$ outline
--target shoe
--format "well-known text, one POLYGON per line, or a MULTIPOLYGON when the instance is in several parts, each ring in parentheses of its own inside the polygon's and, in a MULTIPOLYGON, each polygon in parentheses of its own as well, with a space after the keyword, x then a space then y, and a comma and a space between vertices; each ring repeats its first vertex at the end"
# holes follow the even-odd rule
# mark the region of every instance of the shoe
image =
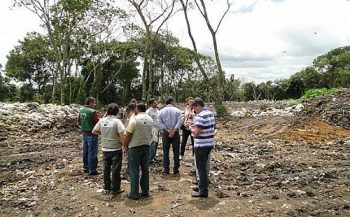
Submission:
POLYGON ((179 170, 174 170, 173 174, 179 174, 179 170))
POLYGON ((104 190, 100 193, 103 195, 110 195, 110 190, 104 190))
POLYGON ((88 173, 89 172, 86 168, 85 170, 84 168, 83 173, 88 173))
POLYGON ((200 191, 199 190, 199 187, 197 186, 192 186, 192 190, 196 192, 200 191))
POLYGON ((207 198, 208 196, 208 194, 199 194, 199 192, 194 192, 196 191, 192 192, 192 195, 190 196, 194 197, 198 197, 207 198))
POLYGON ((183 155, 180 155, 179 158, 179 160, 182 160, 183 159, 183 155))
POLYGON ((145 198, 150 197, 150 194, 148 193, 141 193, 141 197, 145 198))
POLYGON ((163 174, 167 175, 171 173, 168 171, 163 171, 163 174))
POLYGON ((96 171, 89 173, 90 177, 91 176, 99 175, 100 173, 96 171))
POLYGON ((137 200, 141 198, 139 197, 132 197, 128 194, 127 193, 127 198, 131 199, 132 200, 137 200))
POLYGON ((126 190, 121 189, 118 191, 112 191, 111 195, 112 194, 114 196, 115 196, 124 192, 126 190))

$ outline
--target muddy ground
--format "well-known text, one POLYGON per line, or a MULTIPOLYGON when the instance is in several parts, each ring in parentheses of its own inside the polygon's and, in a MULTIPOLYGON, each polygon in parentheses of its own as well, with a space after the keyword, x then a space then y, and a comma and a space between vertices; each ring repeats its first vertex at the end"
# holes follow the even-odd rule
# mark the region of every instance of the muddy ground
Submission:
MULTIPOLYGON (((192 163, 190 144, 181 163, 180 175, 162 175, 161 160, 150 166, 150 197, 135 201, 127 199, 124 193, 113 198, 101 194, 103 181, 102 176, 88 177, 82 171, 81 145, 80 134, 78 128, 62 129, 54 128, 37 130, 28 132, 15 127, 2 128, 0 135, 0 216, 334 216, 350 216, 350 131, 325 121, 320 115, 285 116, 235 117, 217 120, 218 133, 216 137, 216 147, 213 151, 210 179, 209 199, 191 198, 191 181, 195 178, 191 175, 192 163)), ((122 188, 129 191, 129 182, 125 178, 122 182, 122 188)), ((100 151, 99 156, 99 171, 102 171, 102 156, 100 151)), ((156 158, 161 159, 162 153, 160 149, 156 158)))

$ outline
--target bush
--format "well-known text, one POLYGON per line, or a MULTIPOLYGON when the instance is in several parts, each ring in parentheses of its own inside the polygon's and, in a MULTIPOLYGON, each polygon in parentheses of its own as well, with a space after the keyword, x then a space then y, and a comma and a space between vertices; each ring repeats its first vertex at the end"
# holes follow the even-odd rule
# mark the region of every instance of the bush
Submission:
POLYGON ((227 107, 225 105, 221 104, 217 105, 219 104, 215 104, 214 106, 218 117, 226 117, 230 115, 230 114, 227 107))
POLYGON ((314 98, 318 96, 326 96, 336 93, 337 89, 335 88, 328 89, 326 88, 317 88, 319 89, 315 88, 317 89, 310 89, 307 91, 306 92, 301 98, 303 100, 313 99, 314 98))
POLYGON ((306 91, 304 95, 298 99, 289 101, 289 105, 295 105, 299 104, 304 100, 309 100, 319 96, 326 96, 331 95, 337 92, 337 89, 335 88, 328 89, 326 88, 317 88, 313 89, 309 89, 308 91, 306 91))

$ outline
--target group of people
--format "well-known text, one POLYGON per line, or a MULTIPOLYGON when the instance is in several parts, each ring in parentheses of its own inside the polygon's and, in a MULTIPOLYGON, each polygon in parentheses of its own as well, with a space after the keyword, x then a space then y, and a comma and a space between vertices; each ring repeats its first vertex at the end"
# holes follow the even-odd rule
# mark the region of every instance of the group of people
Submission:
POLYGON ((192 151, 198 182, 197 186, 193 187, 192 197, 208 197, 208 179, 209 171, 210 153, 214 146, 215 122, 214 115, 206 108, 202 99, 189 97, 186 101, 186 107, 184 112, 175 106, 175 100, 171 97, 166 100, 166 106, 159 111, 156 99, 149 100, 147 109, 145 104, 134 100, 130 102, 123 117, 118 118, 119 108, 117 104, 113 103, 109 104, 106 112, 102 118, 99 118, 95 109, 97 100, 92 97, 88 97, 85 102, 85 106, 80 109, 79 116, 79 125, 81 126, 83 142, 83 158, 84 172, 91 176, 99 174, 97 170, 98 158, 97 159, 98 145, 98 136, 100 136, 103 155, 104 169, 103 177, 104 181, 104 189, 106 193, 114 195, 122 193, 120 172, 122 167, 122 161, 123 157, 127 157, 127 169, 130 180, 130 191, 126 196, 131 199, 136 199, 149 196, 149 164, 155 161, 160 136, 162 138, 163 152, 162 166, 164 174, 170 174, 170 163, 169 154, 171 146, 173 151, 173 166, 172 170, 173 174, 179 174, 180 162, 185 153, 187 141, 191 137, 192 151), (182 130, 182 139, 180 139, 180 130, 182 130))

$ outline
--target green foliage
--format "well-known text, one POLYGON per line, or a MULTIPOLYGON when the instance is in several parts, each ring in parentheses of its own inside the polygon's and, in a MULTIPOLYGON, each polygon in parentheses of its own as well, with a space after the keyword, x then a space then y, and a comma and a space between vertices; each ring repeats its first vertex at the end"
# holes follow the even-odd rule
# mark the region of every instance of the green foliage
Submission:
POLYGON ((19 101, 22 102, 33 101, 35 93, 34 89, 33 88, 30 84, 24 84, 21 88, 20 86, 19 93, 19 101))
POLYGON ((307 91, 306 91, 304 95, 298 99, 293 100, 289 101, 290 106, 291 105, 295 105, 299 104, 303 101, 306 100, 310 100, 315 98, 319 96, 326 96, 331 95, 337 92, 338 89, 334 88, 329 89, 327 88, 314 88, 316 89, 311 89, 307 91))
POLYGON ((328 89, 326 88, 322 88, 318 89, 311 89, 307 91, 306 92, 301 98, 304 100, 307 100, 312 99, 318 96, 326 96, 331 95, 337 92, 337 89, 335 88, 328 89))
POLYGON ((227 107, 228 106, 226 106, 222 104, 214 104, 214 107, 216 111, 218 117, 226 117, 230 116, 230 113, 227 107))

